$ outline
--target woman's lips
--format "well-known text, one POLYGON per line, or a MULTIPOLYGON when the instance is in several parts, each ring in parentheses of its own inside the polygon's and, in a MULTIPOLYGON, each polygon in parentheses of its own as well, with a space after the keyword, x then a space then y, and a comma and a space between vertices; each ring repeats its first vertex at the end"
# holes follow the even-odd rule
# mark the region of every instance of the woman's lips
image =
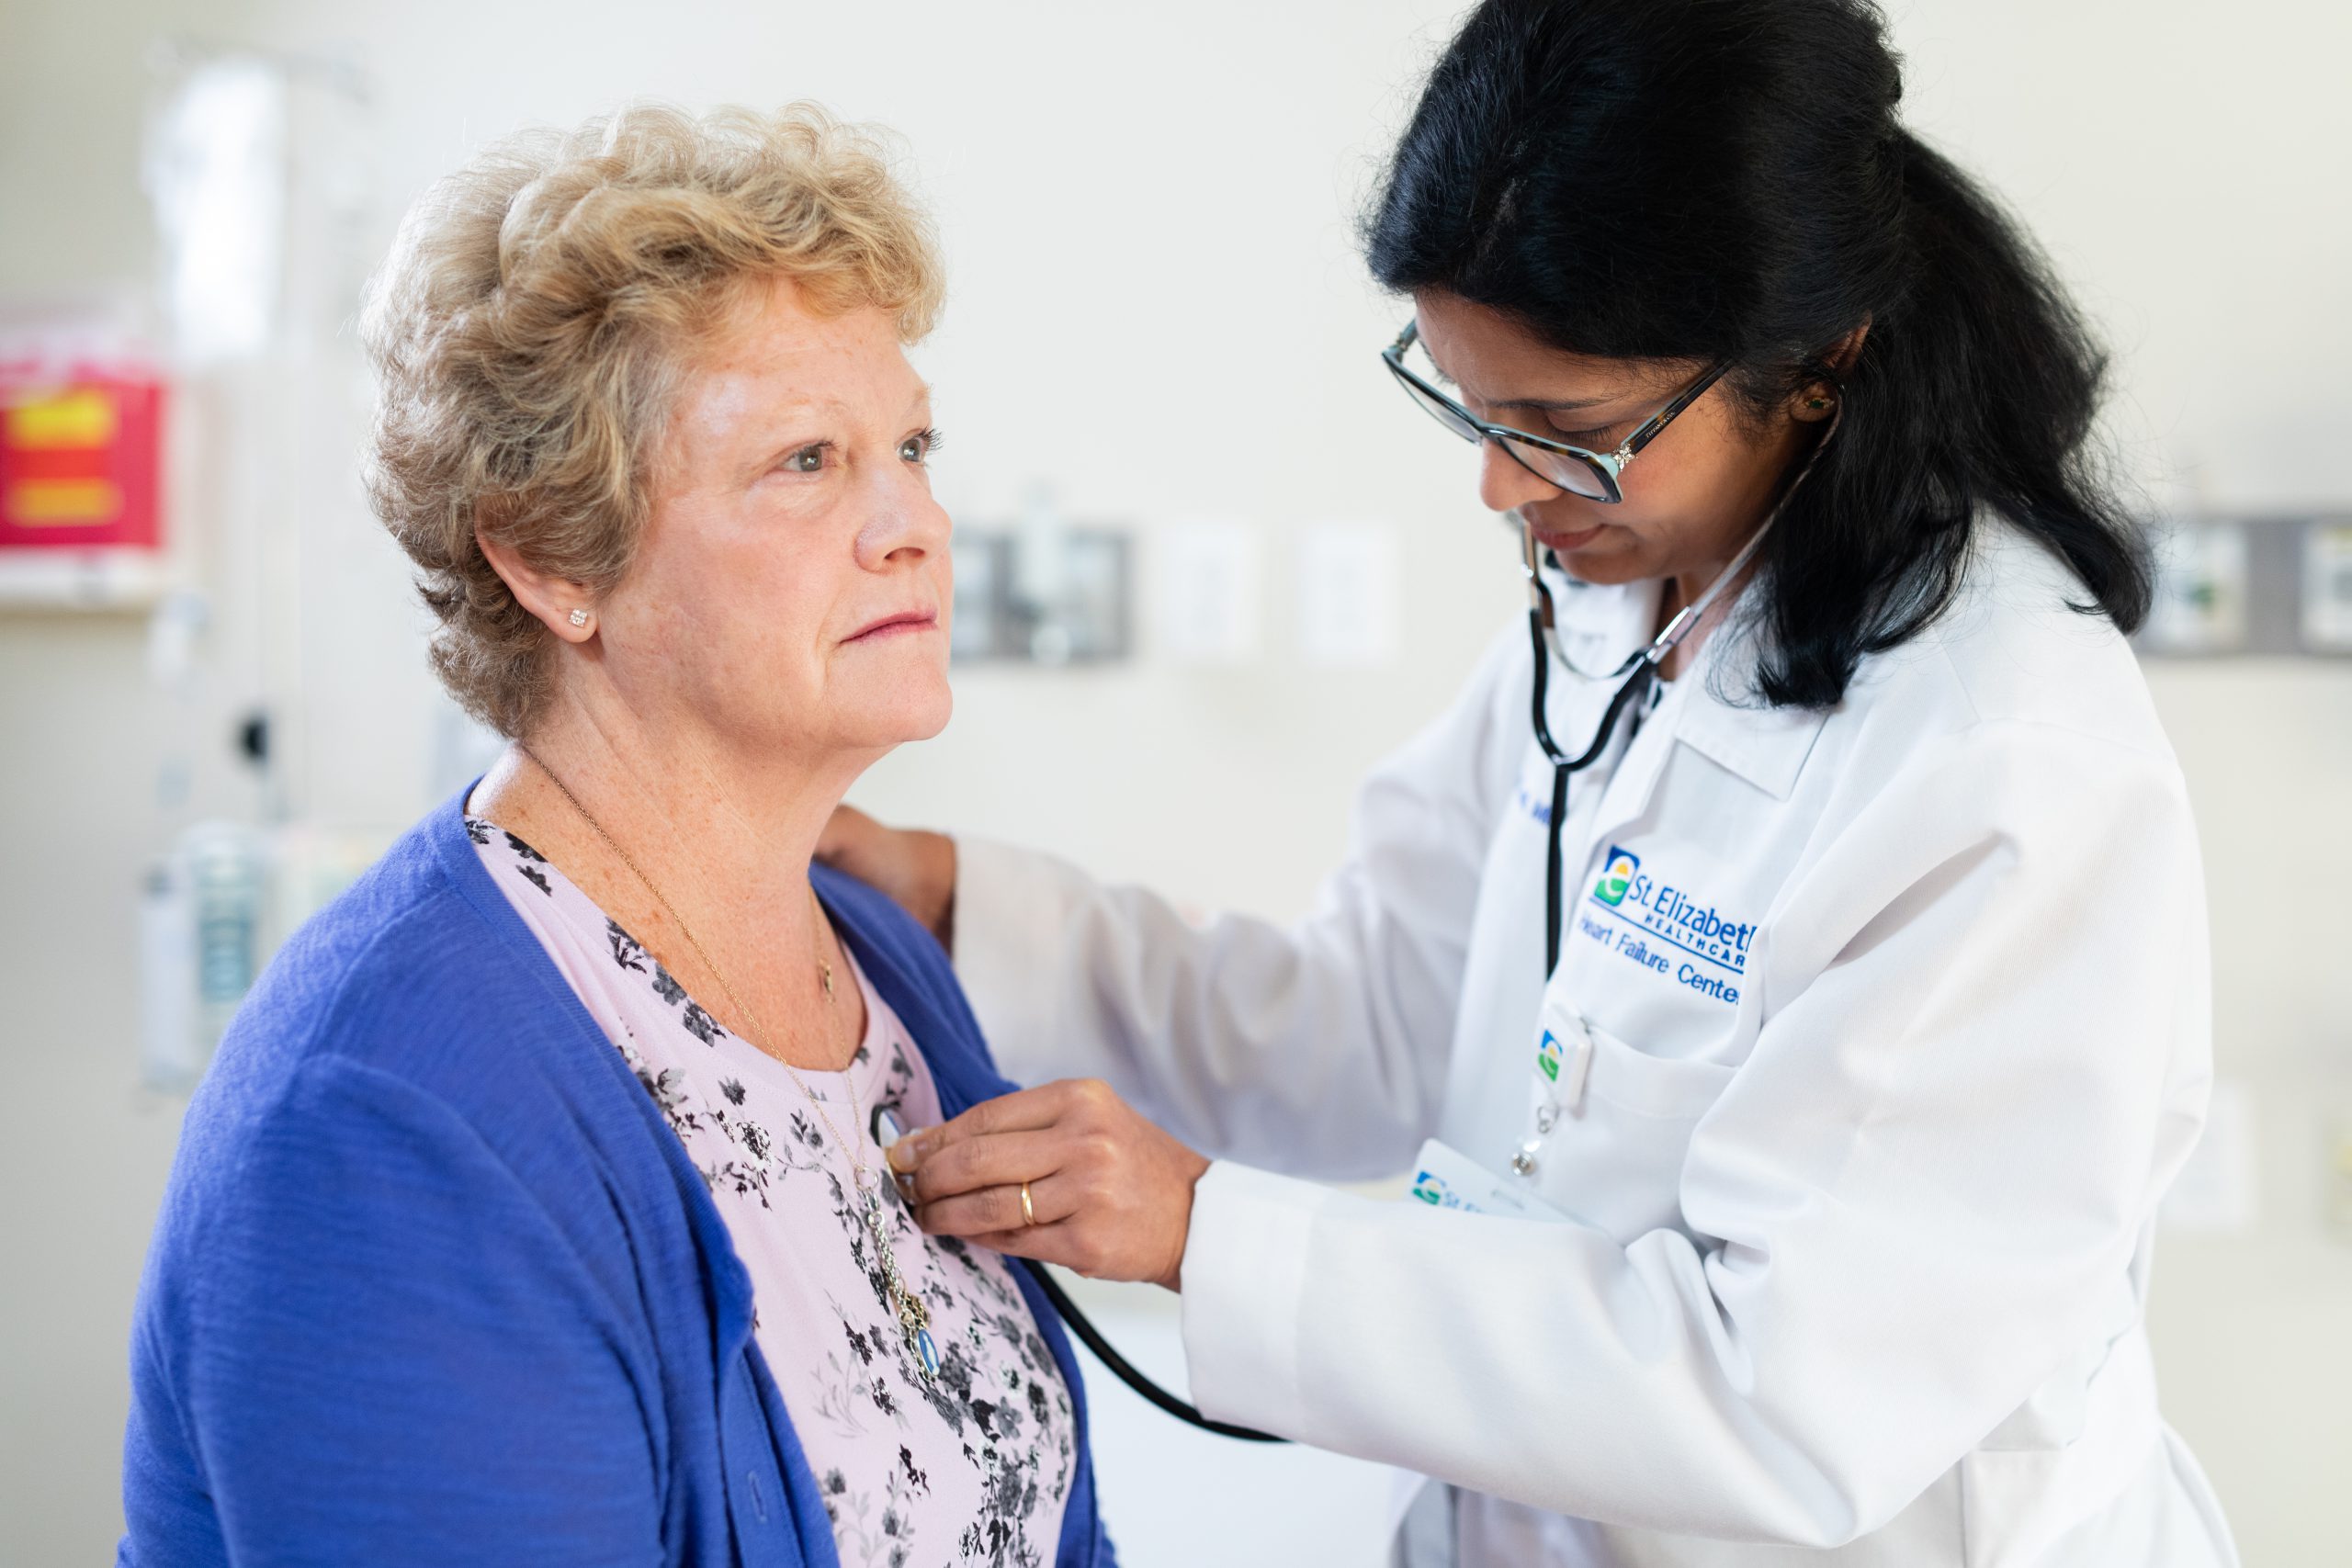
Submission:
POLYGON ((938 618, 935 611, 904 613, 886 617, 870 624, 846 640, 850 642, 861 642, 879 640, 903 635, 921 633, 937 627, 938 618))

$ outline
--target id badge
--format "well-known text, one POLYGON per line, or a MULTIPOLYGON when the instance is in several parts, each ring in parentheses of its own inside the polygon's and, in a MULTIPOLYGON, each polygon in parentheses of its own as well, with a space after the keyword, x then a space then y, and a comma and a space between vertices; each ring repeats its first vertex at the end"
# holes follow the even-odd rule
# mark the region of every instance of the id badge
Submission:
POLYGON ((1575 1110, 1580 1102, 1595 1051, 1590 1029, 1582 1017, 1555 996, 1545 998, 1540 1016, 1534 1057, 1536 1103, 1549 1103, 1556 1110, 1575 1110))
POLYGON ((1416 1160, 1410 1199, 1431 1207, 1495 1216, 1570 1224, 1568 1216, 1541 1201, 1522 1183, 1500 1176, 1437 1139, 1425 1141, 1416 1160))

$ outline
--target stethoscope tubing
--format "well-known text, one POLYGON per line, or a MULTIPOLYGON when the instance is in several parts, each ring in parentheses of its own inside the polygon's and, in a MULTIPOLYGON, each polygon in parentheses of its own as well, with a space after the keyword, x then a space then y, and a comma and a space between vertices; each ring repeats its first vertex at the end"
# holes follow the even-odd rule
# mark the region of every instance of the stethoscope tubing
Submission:
POLYGON ((1058 1285, 1045 1266, 1033 1259, 1022 1259, 1037 1285, 1073 1333, 1114 1376, 1146 1401, 1182 1422, 1216 1435, 1244 1441, 1262 1443, 1285 1443, 1291 1439, 1205 1417, 1194 1405, 1176 1397, 1126 1360, 1058 1285))

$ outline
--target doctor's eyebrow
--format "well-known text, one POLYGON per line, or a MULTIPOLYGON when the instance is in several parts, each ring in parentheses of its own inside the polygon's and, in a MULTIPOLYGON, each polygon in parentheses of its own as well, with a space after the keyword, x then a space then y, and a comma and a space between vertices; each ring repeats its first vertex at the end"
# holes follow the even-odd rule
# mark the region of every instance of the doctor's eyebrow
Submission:
MULTIPOLYGON (((1578 400, 1546 400, 1525 398, 1494 400, 1487 405, 1491 409, 1522 409, 1549 413, 1570 412, 1621 400, 1623 395, 1578 400)), ((1428 359, 1442 385, 1462 391, 1458 383, 1431 355, 1428 359)))
POLYGON ((1551 413, 1576 412, 1623 400, 1623 396, 1572 400, 1505 399, 1493 401, 1489 406, 1498 409, 1524 409, 1551 413))

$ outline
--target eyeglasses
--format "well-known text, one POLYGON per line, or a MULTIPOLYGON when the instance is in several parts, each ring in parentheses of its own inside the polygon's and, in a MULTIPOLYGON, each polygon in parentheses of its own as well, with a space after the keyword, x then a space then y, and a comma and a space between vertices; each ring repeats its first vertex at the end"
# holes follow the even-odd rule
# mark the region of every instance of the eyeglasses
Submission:
POLYGON ((1671 422, 1729 371, 1728 361, 1712 367, 1625 438, 1612 452, 1597 453, 1555 439, 1481 421, 1405 364, 1405 355, 1418 340, 1418 321, 1414 321, 1382 355, 1383 361, 1409 396, 1439 423, 1464 440, 1475 444, 1491 440, 1525 469, 1560 490, 1603 503, 1617 504, 1624 499, 1620 479, 1624 469, 1671 422))

